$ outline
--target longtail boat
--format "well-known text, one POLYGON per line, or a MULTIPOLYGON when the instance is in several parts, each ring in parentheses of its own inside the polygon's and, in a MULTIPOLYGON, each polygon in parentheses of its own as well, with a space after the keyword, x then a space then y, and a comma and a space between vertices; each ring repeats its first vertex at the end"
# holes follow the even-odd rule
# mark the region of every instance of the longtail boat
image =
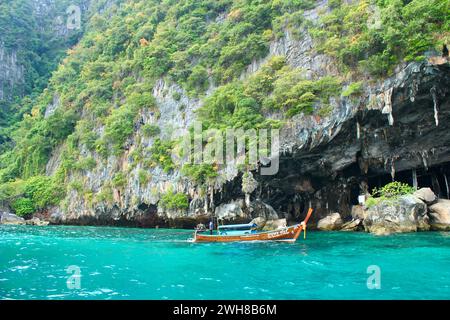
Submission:
POLYGON ((201 233, 196 230, 194 234, 193 242, 229 242, 252 241, 276 241, 295 242, 303 230, 305 239, 306 237, 306 229, 307 223, 313 211, 314 210, 310 208, 305 218, 301 223, 291 226, 263 232, 259 232, 255 230, 256 225, 250 224, 232 225, 222 226, 218 227, 218 234, 209 235, 201 233))

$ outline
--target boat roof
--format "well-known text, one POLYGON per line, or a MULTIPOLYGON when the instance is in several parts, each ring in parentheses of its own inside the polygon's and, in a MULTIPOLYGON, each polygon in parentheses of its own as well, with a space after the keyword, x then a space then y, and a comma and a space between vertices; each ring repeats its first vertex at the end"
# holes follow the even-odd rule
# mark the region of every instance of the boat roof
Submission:
POLYGON ((218 227, 219 229, 230 228, 247 228, 245 227, 250 228, 254 227, 257 225, 254 223, 249 223, 247 224, 241 224, 227 225, 223 225, 218 227))

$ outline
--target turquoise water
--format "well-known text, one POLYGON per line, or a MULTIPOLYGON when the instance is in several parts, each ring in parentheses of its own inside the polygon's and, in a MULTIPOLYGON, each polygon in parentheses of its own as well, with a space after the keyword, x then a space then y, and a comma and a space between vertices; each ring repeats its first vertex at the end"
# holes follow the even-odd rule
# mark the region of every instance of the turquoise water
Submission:
POLYGON ((254 243, 196 244, 186 241, 191 235, 191 231, 181 230, 129 229, 125 228, 51 226, 47 227, 15 226, 0 226, 0 298, 5 299, 411 299, 450 299, 450 233, 417 233, 378 237, 364 233, 343 233, 309 232, 307 240, 299 239, 298 243, 254 243), (376 264, 380 269, 380 289, 369 290, 367 286, 367 267, 376 264), (77 266, 81 273, 79 288, 69 289, 66 282, 69 276, 66 269, 70 266, 77 266))

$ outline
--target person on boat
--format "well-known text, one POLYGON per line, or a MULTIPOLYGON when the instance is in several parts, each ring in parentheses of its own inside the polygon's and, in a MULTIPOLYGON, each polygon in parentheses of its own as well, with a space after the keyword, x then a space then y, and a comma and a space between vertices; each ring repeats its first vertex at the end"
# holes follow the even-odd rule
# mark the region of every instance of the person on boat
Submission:
POLYGON ((210 235, 212 235, 213 234, 214 224, 212 220, 209 222, 209 227, 210 235))

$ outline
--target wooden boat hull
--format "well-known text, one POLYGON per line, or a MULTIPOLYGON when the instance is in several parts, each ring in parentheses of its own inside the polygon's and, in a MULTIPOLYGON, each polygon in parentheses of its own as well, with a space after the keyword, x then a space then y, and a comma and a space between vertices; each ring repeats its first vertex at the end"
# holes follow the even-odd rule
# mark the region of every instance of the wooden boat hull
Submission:
POLYGON ((228 242, 251 241, 280 241, 295 242, 298 237, 303 229, 302 224, 297 224, 297 225, 285 228, 272 231, 252 234, 230 236, 224 235, 204 235, 196 233, 194 236, 194 242, 228 242))
POLYGON ((241 235, 212 235, 200 234, 195 231, 193 242, 230 242, 253 241, 278 241, 295 242, 301 233, 301 232, 305 230, 308 221, 312 213, 312 209, 309 209, 308 213, 305 219, 302 223, 292 226, 270 231, 251 234, 241 235))

